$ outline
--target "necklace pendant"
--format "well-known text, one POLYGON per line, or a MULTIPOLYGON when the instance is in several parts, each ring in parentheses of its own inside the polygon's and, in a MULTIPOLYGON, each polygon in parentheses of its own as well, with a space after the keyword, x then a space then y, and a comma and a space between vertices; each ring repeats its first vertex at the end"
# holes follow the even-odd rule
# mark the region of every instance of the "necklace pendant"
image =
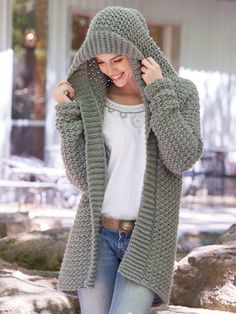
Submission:
POLYGON ((122 119, 126 118, 127 116, 127 112, 120 112, 120 115, 122 119))

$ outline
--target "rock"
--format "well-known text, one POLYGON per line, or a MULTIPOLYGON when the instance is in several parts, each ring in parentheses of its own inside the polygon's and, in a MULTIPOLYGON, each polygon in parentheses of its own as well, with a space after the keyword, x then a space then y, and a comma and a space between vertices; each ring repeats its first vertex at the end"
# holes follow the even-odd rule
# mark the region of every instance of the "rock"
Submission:
POLYGON ((198 308, 193 308, 178 306, 169 306, 166 308, 152 309, 149 314, 172 314, 170 313, 177 314, 186 314, 184 313, 191 314, 231 314, 234 312, 230 312, 220 311, 210 310, 198 308))
MULTIPOLYGON (((60 292, 56 290, 57 276, 63 256, 69 230, 64 228, 46 230, 42 232, 38 231, 20 234, 17 236, 6 237, 0 240, 0 256, 6 261, 0 261, 0 313, 16 314, 41 313, 71 313, 69 314, 79 313, 78 299, 73 299, 69 298, 60 292), (10 262, 15 264, 8 264, 10 262)), ((156 308, 152 308, 151 314, 158 313, 164 314, 171 313, 190 313, 194 314, 203 313, 211 313, 212 311, 206 309, 220 310, 219 314, 224 310, 236 313, 236 243, 230 236, 230 241, 223 245, 214 245, 201 247, 196 249, 176 264, 171 301, 174 305, 164 309, 156 308)), ((232 234, 229 228, 228 233, 232 234)), ((214 311, 215 314, 219 312, 214 311)))
POLYGON ((178 243, 177 248, 176 257, 176 261, 179 261, 183 258, 189 254, 189 250, 185 249, 180 243, 178 243))
POLYGON ((192 251, 194 249, 197 247, 215 244, 221 234, 219 231, 206 231, 205 231, 194 230, 190 232, 190 231, 182 233, 178 238, 178 242, 176 260, 179 261, 192 251))
POLYGON ((195 249, 183 259, 177 263, 174 273, 172 294, 171 295, 171 304, 191 307, 230 311, 236 313, 236 241, 223 245, 213 245, 201 247, 195 249))
POLYGON ((225 231, 217 240, 218 245, 219 244, 223 244, 228 243, 234 241, 236 241, 236 224, 233 224, 230 228, 225 231))
MULTIPOLYGON (((5 314, 32 314, 36 313, 61 314, 79 314, 80 312, 78 299, 71 299, 55 289, 57 283, 57 279, 54 272, 40 272, 40 276, 35 273, 35 271, 23 269, 2 260, 0 260, 0 313, 5 314)), ((175 313, 182 314, 186 313, 193 314, 230 314, 231 312, 212 311, 208 310, 190 308, 178 306, 170 306, 165 308, 161 307, 151 309, 150 314, 168 314, 175 313)))
POLYGON ((68 229, 64 228, 59 229, 50 229, 42 232, 38 231, 34 231, 32 232, 19 234, 18 236, 12 237, 7 237, 0 239, 0 257, 7 261, 16 263, 21 266, 30 269, 42 270, 59 271, 62 260, 69 231, 68 229))
MULTIPOLYGON (((8 213, 0 214, 0 238, 8 236, 13 236, 25 232, 31 232, 35 230, 40 231, 58 228, 62 228, 62 222, 61 218, 52 217, 44 216, 37 216, 33 218, 29 218, 32 216, 32 212, 26 211, 27 212, 8 213)), ((36 209, 33 213, 36 214, 36 209)))
POLYGON ((76 311, 69 299, 62 293, 55 289, 57 281, 54 273, 49 274, 47 271, 47 278, 37 275, 32 271, 20 269, 17 269, 16 266, 10 264, 0 259, 0 313, 17 314, 49 313, 52 314, 78 314, 81 312, 76 311))
POLYGON ((29 232, 35 230, 39 230, 39 225, 38 225, 29 218, 27 213, 7 213, 5 214, 1 214, 0 217, 0 238, 7 236, 11 236, 16 235, 22 232, 29 232))

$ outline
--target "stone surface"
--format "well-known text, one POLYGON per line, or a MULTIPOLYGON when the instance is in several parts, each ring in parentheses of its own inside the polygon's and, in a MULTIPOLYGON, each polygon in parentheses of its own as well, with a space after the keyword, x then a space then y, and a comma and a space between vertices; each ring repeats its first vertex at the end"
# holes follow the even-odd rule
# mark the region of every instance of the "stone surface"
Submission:
POLYGON ((198 308, 193 308, 178 306, 169 306, 169 307, 162 309, 152 309, 150 312, 150 314, 186 314, 184 313, 191 314, 231 314, 234 312, 229 312, 213 310, 210 310, 198 308))
MULTIPOLYGON (((38 313, 47 314, 80 314, 78 299, 70 299, 60 292, 56 290, 56 282, 57 284, 56 274, 52 272, 27 270, 16 266, 16 265, 0 260, 0 314, 34 314, 38 313)), ((166 308, 152 308, 149 314, 185 314, 183 313, 192 314, 230 314, 231 312, 212 311, 208 310, 178 306, 170 306, 166 308)))
MULTIPOLYGON (((64 228, 46 230, 42 232, 38 231, 20 234, 16 236, 6 237, 0 240, 0 256, 6 261, 0 260, 0 313, 16 314, 41 313, 62 313, 79 314, 79 309, 78 300, 69 298, 60 292, 56 290, 57 277, 64 251, 69 230, 64 228)), ((176 264, 171 301, 174 305, 164 309, 153 308, 149 314, 186 313, 198 314, 217 313, 222 314, 222 311, 232 311, 226 313, 236 313, 236 228, 234 224, 230 229, 225 232, 218 240, 221 245, 204 246, 194 250, 180 261, 176 264), (211 311, 206 309, 213 309, 216 311, 211 311)), ((185 249, 181 253, 186 254, 185 249)))
POLYGON ((236 241, 236 224, 233 224, 230 228, 225 231, 217 240, 218 245, 219 244, 222 244, 231 242, 236 241))
POLYGON ((16 263, 19 265, 29 269, 45 270, 58 271, 62 260, 68 235, 69 231, 70 230, 61 228, 59 229, 50 229, 42 232, 38 231, 35 231, 27 233, 23 233, 13 237, 7 237, 0 239, 0 257, 7 261, 16 263))
POLYGON ((39 230, 39 226, 35 223, 26 215, 22 213, 7 213, 3 214, 0 214, 0 238, 8 236, 11 236, 16 235, 22 232, 29 232, 33 230, 39 230))
POLYGON ((8 236, 14 236, 24 232, 41 231, 50 229, 61 228, 63 223, 61 217, 54 217, 55 211, 57 210, 50 210, 51 216, 48 216, 48 211, 44 210, 38 211, 40 210, 33 210, 22 212, 4 213, 0 213, 0 238, 8 236))
POLYGON ((183 233, 178 237, 178 241, 177 252, 176 260, 179 261, 192 251, 194 249, 197 247, 215 244, 216 242, 219 238, 221 234, 218 230, 218 232, 209 231, 204 231, 192 230, 190 233, 190 231, 183 233))
POLYGON ((171 304, 193 307, 228 311, 236 312, 236 241, 233 241, 228 244, 220 245, 213 245, 201 247, 195 249, 178 263, 175 269, 171 299, 171 304))
POLYGON ((55 277, 55 273, 51 272, 44 272, 45 277, 40 276, 33 271, 25 270, 16 267, 16 265, 12 265, 0 259, 0 313, 17 314, 23 314, 44 313, 57 314, 61 313, 66 314, 79 314, 79 312, 65 295, 56 290, 57 279, 55 277))

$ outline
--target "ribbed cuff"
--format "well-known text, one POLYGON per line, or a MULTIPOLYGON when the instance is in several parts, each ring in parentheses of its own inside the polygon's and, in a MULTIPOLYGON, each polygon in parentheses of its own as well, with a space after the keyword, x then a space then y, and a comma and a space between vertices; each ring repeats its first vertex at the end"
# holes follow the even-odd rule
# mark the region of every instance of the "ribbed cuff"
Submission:
POLYGON ((172 91, 175 93, 173 81, 167 78, 161 78, 163 79, 158 79, 147 85, 144 89, 144 93, 147 98, 147 99, 151 101, 156 95, 164 90, 169 90, 170 92, 172 91))
POLYGON ((80 113, 80 108, 78 103, 74 101, 70 101, 72 102, 65 102, 58 104, 57 103, 55 107, 56 111, 56 114, 60 116, 65 114, 67 115, 71 113, 72 115, 80 113))

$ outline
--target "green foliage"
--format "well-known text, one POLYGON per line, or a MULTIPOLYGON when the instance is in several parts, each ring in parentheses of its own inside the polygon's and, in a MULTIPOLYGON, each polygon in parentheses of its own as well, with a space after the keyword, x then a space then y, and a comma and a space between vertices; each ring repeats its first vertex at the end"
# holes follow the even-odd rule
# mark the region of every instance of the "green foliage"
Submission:
POLYGON ((42 239, 33 239, 24 241, 20 241, 15 238, 11 239, 5 238, 0 241, 0 257, 6 261, 13 263, 28 269, 40 270, 49 271, 59 271, 63 256, 64 253, 66 240, 65 239, 57 240, 55 235, 46 239, 42 235, 42 239))

